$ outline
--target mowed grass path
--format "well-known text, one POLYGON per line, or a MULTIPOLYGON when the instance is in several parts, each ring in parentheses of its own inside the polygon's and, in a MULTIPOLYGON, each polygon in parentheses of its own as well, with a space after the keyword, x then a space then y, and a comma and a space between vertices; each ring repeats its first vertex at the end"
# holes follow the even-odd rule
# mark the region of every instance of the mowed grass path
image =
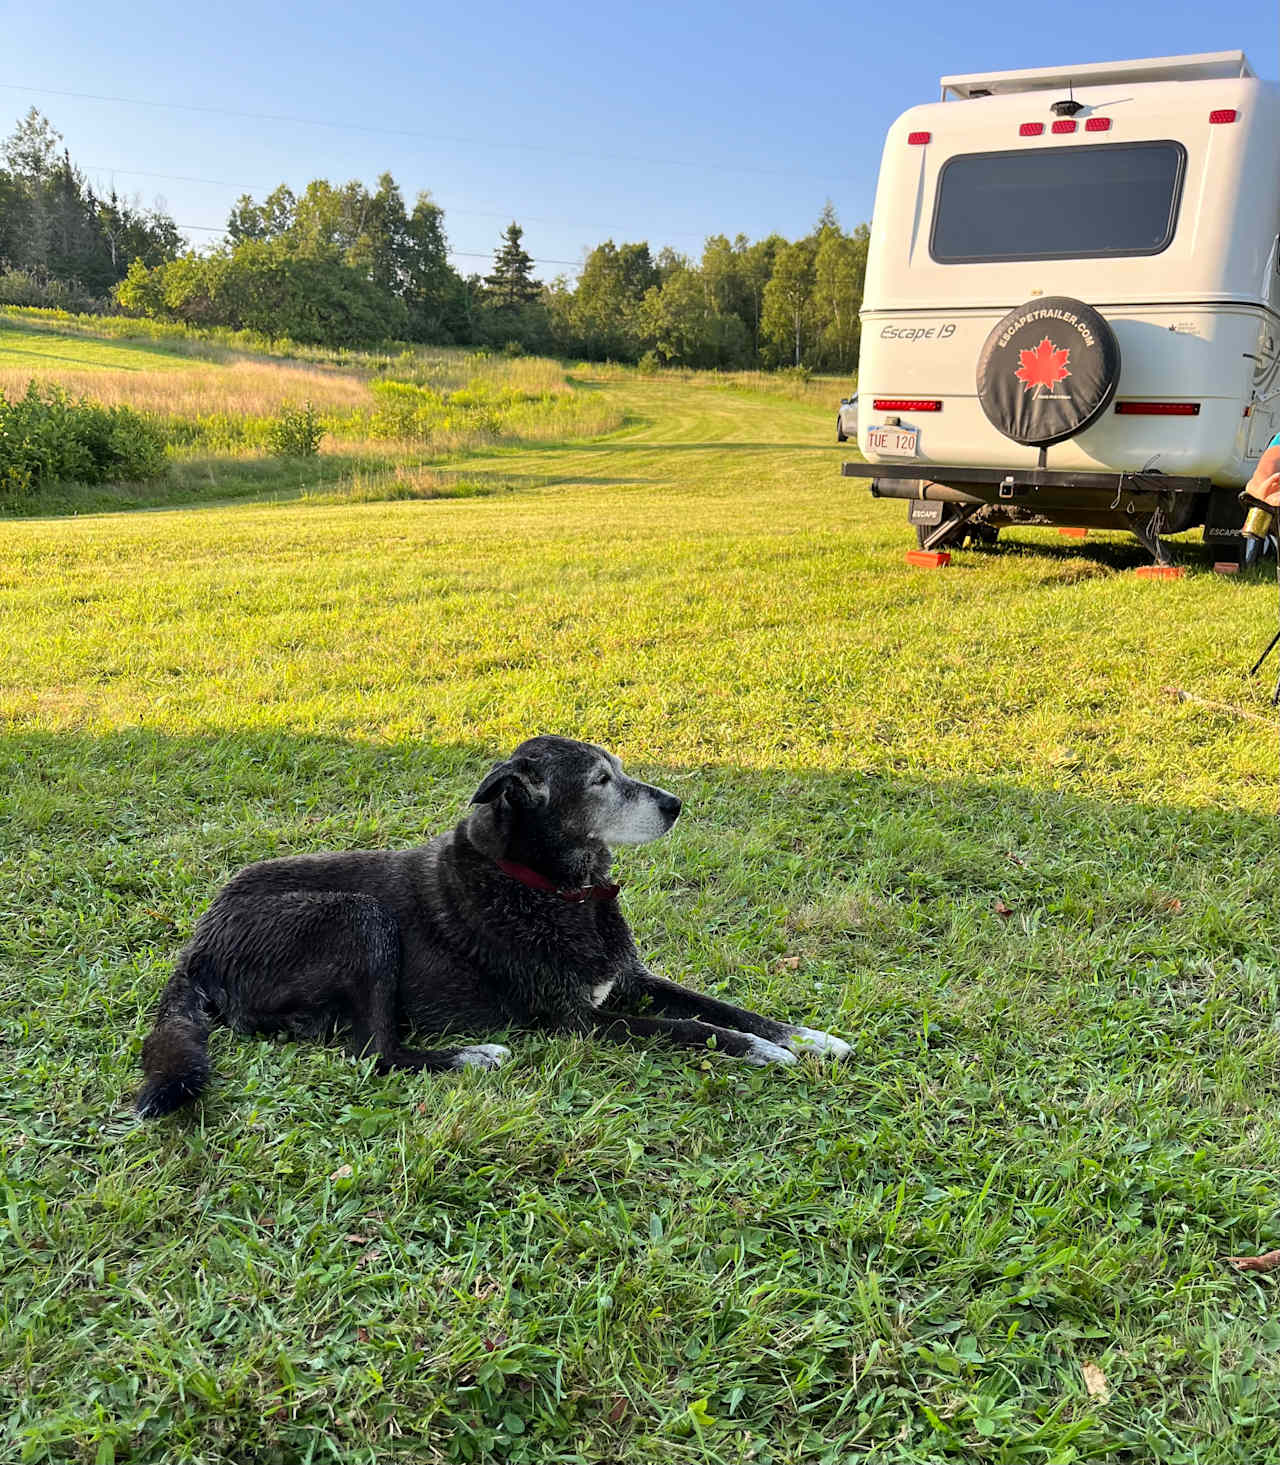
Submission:
POLYGON ((12 323, 0 316, 0 376, 11 369, 20 369, 45 376, 65 369, 98 368, 138 372, 180 368, 199 369, 201 363, 178 352, 165 350, 162 345, 133 341, 125 343, 36 330, 12 323))
POLYGON ((1221 1258, 1277 1245, 1277 1007, 1274 908, 1276 749, 1265 693, 1240 675, 1275 626, 1275 586, 1194 574, 1177 586, 1134 581, 1137 548, 1028 535, 934 575, 907 570, 905 515, 839 477, 830 410, 759 393, 611 375, 595 388, 622 396, 636 424, 604 442, 471 457, 466 471, 526 485, 502 498, 341 506, 285 504, 6 524, 0 560, 0 840, 1 1227, 0 1430, 8 1458, 98 1461, 891 1461, 1264 1460, 1280 1455, 1279 1336, 1271 1283, 1234 1274, 1221 1258), (514 1062, 496 1074, 387 1079, 330 1048, 214 1038, 215 1086, 190 1118, 143 1126, 129 1112, 140 1041, 173 953, 219 882, 244 861, 300 849, 409 843, 456 820, 487 762, 536 730, 594 738, 684 797, 687 811, 671 838, 618 861, 640 947, 665 973, 849 1038, 853 1061, 764 1073, 717 1059, 513 1034, 514 1062), (1173 700, 1175 686, 1249 715, 1173 700))

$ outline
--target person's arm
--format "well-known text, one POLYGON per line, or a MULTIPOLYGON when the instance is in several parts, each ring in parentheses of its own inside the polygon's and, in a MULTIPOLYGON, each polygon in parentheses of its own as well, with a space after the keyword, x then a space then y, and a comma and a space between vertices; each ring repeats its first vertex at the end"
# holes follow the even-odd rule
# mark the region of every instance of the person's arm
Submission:
POLYGON ((1280 507, 1280 441, 1274 441, 1261 455, 1256 469, 1245 489, 1247 495, 1276 507, 1280 507))

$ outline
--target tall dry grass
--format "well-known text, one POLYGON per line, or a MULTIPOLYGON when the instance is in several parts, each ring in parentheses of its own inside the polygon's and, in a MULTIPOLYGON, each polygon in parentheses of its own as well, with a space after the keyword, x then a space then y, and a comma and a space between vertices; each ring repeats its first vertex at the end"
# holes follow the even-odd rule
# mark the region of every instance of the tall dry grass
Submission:
POLYGON ((602 435, 621 426, 624 416, 616 401, 590 391, 575 391, 555 362, 541 359, 483 360, 461 351, 449 359, 437 358, 425 372, 444 394, 474 392, 476 382, 492 383, 496 391, 521 396, 483 413, 442 410, 440 420, 410 434, 378 432, 373 374, 288 363, 238 360, 222 366, 207 362, 194 369, 127 370, 89 367, 52 370, 24 367, 0 369, 0 393, 20 398, 32 377, 107 406, 125 405, 156 418, 166 430, 173 450, 181 456, 209 451, 241 455, 265 452, 270 423, 284 407, 310 402, 321 415, 327 453, 386 456, 406 452, 431 457, 518 442, 546 442, 602 435))
POLYGON ((461 390, 476 379, 530 395, 561 397, 574 392, 557 362, 544 358, 488 358, 466 350, 404 353, 397 358, 381 358, 376 366, 336 368, 309 363, 240 356, 227 352, 223 361, 193 360, 190 367, 167 365, 154 369, 28 364, 0 367, 0 393, 19 397, 33 378, 109 406, 124 405, 168 419, 202 419, 220 415, 259 418, 274 416, 284 405, 310 401, 320 413, 344 415, 373 407, 370 382, 380 377, 414 382, 446 393, 461 390))
POLYGON ((219 414, 253 417, 273 417, 283 405, 310 400, 321 412, 351 412, 369 404, 368 375, 294 363, 242 359, 222 365, 206 361, 188 368, 145 370, 82 367, 41 367, 33 364, 0 368, 0 391, 10 398, 21 395, 32 378, 57 385, 75 397, 84 396, 108 406, 124 405, 165 418, 204 418, 219 414))
MULTIPOLYGON (((171 457, 179 461, 203 461, 211 455, 244 462, 269 452, 271 427, 283 408, 312 404, 326 432, 322 452, 338 459, 406 460, 413 469, 425 461, 499 446, 572 440, 603 435, 621 426, 625 416, 615 400, 569 382, 561 365, 547 358, 491 356, 487 352, 444 348, 406 349, 398 354, 367 353, 340 364, 256 354, 199 338, 184 343, 192 349, 174 360, 169 348, 182 343, 161 332, 166 356, 158 360, 136 353, 137 365, 118 365, 118 354, 95 366, 92 348, 105 340, 124 345, 139 336, 115 321, 113 330, 91 329, 107 322, 31 322, 23 318, 18 329, 45 338, 59 336, 68 346, 56 356, 0 366, 0 394, 20 398, 32 379, 109 407, 126 406, 153 418, 166 434, 171 457), (390 413, 388 405, 407 402, 414 411, 390 413)), ((379 481, 373 491, 384 495, 388 485, 379 481)))
POLYGON ((724 389, 758 393, 823 407, 832 406, 856 387, 856 372, 852 371, 847 376, 831 375, 815 375, 806 377, 786 371, 768 372, 754 370, 722 373, 696 373, 705 384, 724 389))
POLYGON ((682 382, 694 388, 761 394, 827 408, 856 387, 856 372, 852 371, 846 376, 829 374, 809 375, 789 369, 775 371, 749 370, 727 371, 698 369, 686 367, 661 367, 651 372, 642 371, 639 367, 612 362, 579 362, 572 370, 572 375, 582 381, 656 383, 682 382))
POLYGON ((407 382, 439 392, 454 392, 480 380, 494 387, 533 395, 566 394, 574 390, 561 365, 552 359, 533 356, 507 357, 490 355, 486 352, 455 349, 427 348, 403 353, 387 362, 381 374, 388 379, 407 382))
POLYGON ((470 498, 511 492, 528 484, 528 475, 506 475, 488 471, 480 472, 452 471, 400 462, 378 467, 366 465, 341 478, 335 487, 307 489, 299 496, 308 503, 345 504, 412 499, 470 498))

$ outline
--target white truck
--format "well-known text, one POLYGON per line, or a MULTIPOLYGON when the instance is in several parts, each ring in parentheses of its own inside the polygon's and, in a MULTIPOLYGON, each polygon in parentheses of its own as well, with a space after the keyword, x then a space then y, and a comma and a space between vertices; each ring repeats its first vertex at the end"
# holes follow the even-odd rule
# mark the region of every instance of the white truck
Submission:
POLYGON ((942 100, 907 110, 889 129, 880 168, 861 316, 858 446, 866 462, 843 464, 846 477, 869 477, 876 496, 906 499, 923 548, 986 540, 1013 523, 1130 529, 1163 561, 1162 536, 1203 524, 1206 539, 1239 548, 1239 492, 1280 424, 1280 86, 1257 79, 1242 51, 942 78, 942 100))

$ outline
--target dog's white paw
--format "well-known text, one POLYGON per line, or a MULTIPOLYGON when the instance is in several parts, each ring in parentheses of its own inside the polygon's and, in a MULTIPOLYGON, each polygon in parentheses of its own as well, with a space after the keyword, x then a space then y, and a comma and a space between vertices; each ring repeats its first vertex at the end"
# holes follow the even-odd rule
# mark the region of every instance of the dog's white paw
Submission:
POLYGON ((787 1048, 754 1035, 745 1035, 749 1048, 748 1052, 742 1055, 743 1060, 754 1065, 763 1066, 770 1064, 793 1065, 797 1060, 795 1055, 787 1048))
POLYGON ((489 1070, 497 1068, 511 1056, 511 1049, 497 1044, 480 1044, 460 1049, 455 1056, 454 1063, 455 1068, 472 1067, 489 1070))
POLYGON ((822 1031, 803 1027, 796 1027, 791 1030, 786 1042, 788 1048, 798 1054, 827 1056, 839 1059, 846 1059, 852 1051, 851 1045, 840 1038, 822 1031))

